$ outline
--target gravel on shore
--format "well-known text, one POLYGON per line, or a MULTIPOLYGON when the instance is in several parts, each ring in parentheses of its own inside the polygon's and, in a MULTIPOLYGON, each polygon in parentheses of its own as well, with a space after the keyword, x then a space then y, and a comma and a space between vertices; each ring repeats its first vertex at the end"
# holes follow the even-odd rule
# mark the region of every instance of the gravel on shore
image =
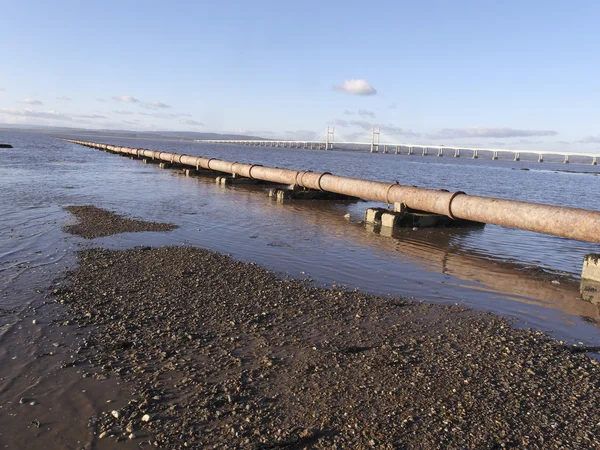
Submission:
POLYGON ((396 298, 377 297, 356 291, 316 288, 301 280, 287 280, 254 264, 235 261, 227 256, 187 246, 128 250, 91 249, 79 253, 79 268, 67 274, 68 286, 55 293, 57 301, 67 304, 73 322, 93 329, 90 340, 78 352, 98 370, 96 377, 119 377, 133 385, 131 398, 123 409, 107 410, 90 420, 100 439, 137 439, 163 448, 274 449, 498 449, 502 448, 577 449, 600 448, 600 367, 597 361, 575 353, 538 331, 514 329, 506 319, 456 306, 433 305, 396 298))
POLYGON ((78 218, 78 223, 73 225, 67 225, 63 227, 63 231, 89 239, 97 238, 127 232, 142 232, 149 231, 153 232, 170 231, 178 227, 174 224, 166 223, 150 222, 128 218, 98 207, 91 205, 83 205, 79 206, 67 206, 63 208, 78 218))

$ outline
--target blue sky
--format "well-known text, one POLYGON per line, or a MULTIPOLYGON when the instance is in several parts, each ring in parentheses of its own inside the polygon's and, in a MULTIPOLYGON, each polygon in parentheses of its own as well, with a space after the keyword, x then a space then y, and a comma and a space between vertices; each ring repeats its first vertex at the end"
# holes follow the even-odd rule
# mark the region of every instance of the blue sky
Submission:
POLYGON ((509 1, 260 1, 106 1, 99 2, 2 0, 0 7, 0 122, 136 130, 180 130, 251 133, 266 136, 311 138, 333 124, 339 137, 364 140, 374 124, 382 127, 382 141, 455 145, 470 145, 599 152, 600 64, 599 2, 509 1))

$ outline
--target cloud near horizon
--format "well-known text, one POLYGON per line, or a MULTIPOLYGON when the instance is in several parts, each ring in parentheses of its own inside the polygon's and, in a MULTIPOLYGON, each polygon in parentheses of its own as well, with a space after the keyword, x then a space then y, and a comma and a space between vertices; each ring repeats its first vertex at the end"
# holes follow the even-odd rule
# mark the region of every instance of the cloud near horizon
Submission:
POLYGON ((368 96, 376 95, 377 91, 365 80, 361 79, 351 79, 347 80, 344 80, 342 84, 333 86, 333 90, 343 92, 351 95, 368 96))
POLYGON ((190 119, 181 119, 183 120, 179 120, 179 123, 184 125, 197 126, 204 126, 204 124, 198 121, 190 119))
POLYGON ((192 114, 182 113, 173 113, 169 114, 160 112, 139 112, 138 114, 145 116, 156 117, 156 118, 175 119, 185 117, 191 118, 192 116, 193 118, 192 114))
POLYGON ((119 96, 113 96, 112 98, 115 102, 125 104, 136 104, 142 108, 154 110, 171 108, 171 105, 166 104, 162 102, 155 100, 150 102, 146 102, 131 96, 127 95, 121 95, 119 96))
POLYGON ((128 95, 122 95, 118 96, 114 96, 112 97, 114 101, 118 103, 122 103, 135 104, 140 103, 140 100, 128 95))
POLYGON ((582 139, 577 141, 577 143, 588 144, 595 144, 600 143, 600 135, 596 135, 598 136, 588 136, 582 139))
POLYGON ((149 103, 141 103, 140 106, 141 106, 148 109, 164 109, 171 108, 171 106, 166 104, 159 101, 153 101, 149 103))
POLYGON ((362 117, 368 117, 375 118, 376 116, 375 112, 367 110, 361 109, 358 112, 358 114, 362 117))
POLYGON ((373 129, 373 127, 378 127, 382 133, 388 133, 394 135, 400 135, 413 138, 422 136, 421 134, 392 125, 378 125, 374 123, 370 122, 366 120, 351 120, 349 121, 338 119, 334 121, 334 124, 340 127, 356 128, 360 128, 365 131, 369 131, 373 129))
POLYGON ((72 101, 72 99, 70 97, 66 96, 60 96, 55 98, 59 99, 57 100, 68 101, 72 101))
POLYGON ((24 103, 32 105, 44 105, 42 104, 44 103, 39 100, 29 98, 25 98, 23 101, 23 103, 24 103))
POLYGON ((70 121, 82 121, 80 119, 88 120, 91 119, 107 119, 107 116, 96 114, 89 115, 85 114, 78 114, 70 115, 59 112, 55 110, 39 111, 27 108, 22 109, 6 108, 0 108, 0 114, 8 115, 13 117, 36 118, 49 120, 70 121))
POLYGON ((558 132, 553 130, 535 130, 517 129, 502 127, 470 127, 468 128, 445 128, 439 131, 433 133, 429 133, 424 136, 430 139, 449 139, 472 138, 508 138, 521 137, 544 136, 554 136, 558 134, 558 132))

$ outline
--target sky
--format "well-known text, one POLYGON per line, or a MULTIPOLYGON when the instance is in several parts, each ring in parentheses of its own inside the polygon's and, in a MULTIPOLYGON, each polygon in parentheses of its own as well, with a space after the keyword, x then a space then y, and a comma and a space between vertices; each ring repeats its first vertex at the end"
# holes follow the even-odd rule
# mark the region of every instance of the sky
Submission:
POLYGON ((336 140, 370 141, 372 126, 380 126, 382 142, 413 143, 600 152, 600 57, 599 2, 595 1, 354 1, 323 0, 283 1, 151 1, 105 0, 101 2, 0 0, 0 123, 133 130, 177 130, 252 134, 264 137, 313 139, 334 125, 336 140))

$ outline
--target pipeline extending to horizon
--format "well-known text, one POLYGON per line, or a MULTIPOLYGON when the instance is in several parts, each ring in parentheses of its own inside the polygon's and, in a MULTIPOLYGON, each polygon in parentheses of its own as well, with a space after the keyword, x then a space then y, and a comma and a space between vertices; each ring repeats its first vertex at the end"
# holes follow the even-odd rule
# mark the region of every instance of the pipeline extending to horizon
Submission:
POLYGON ((390 204, 401 204, 414 210, 449 216, 453 219, 462 219, 530 231, 594 243, 600 243, 600 212, 582 209, 470 195, 463 192, 450 192, 443 190, 435 190, 334 175, 327 172, 321 173, 272 167, 164 152, 139 148, 124 147, 107 144, 67 139, 61 139, 72 143, 111 152, 163 161, 168 163, 189 166, 198 170, 202 169, 231 174, 240 177, 334 193, 390 204))

